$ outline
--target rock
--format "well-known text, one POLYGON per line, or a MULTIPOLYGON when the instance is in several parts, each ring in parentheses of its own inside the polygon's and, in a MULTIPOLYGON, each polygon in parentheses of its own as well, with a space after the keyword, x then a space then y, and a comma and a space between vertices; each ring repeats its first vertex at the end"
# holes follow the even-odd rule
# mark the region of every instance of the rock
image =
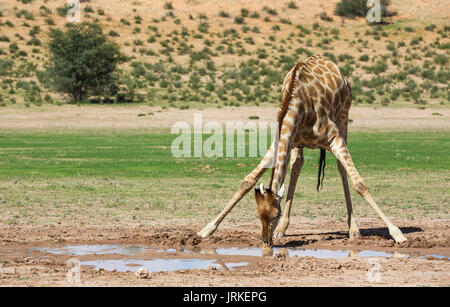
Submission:
POLYGON ((140 279, 144 279, 147 278, 148 274, 148 270, 145 268, 141 268, 139 269, 135 272, 135 276, 140 279))

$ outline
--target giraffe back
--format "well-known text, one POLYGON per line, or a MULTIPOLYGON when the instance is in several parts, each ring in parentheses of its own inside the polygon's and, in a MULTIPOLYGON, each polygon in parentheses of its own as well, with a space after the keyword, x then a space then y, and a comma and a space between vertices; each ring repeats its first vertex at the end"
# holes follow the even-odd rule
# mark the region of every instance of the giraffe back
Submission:
POLYGON ((346 128, 347 119, 351 103, 351 90, 350 85, 333 62, 325 59, 319 55, 316 54, 295 65, 295 66, 286 76, 283 83, 282 94, 282 101, 279 114, 278 121, 281 124, 289 110, 294 110, 298 117, 297 126, 296 142, 307 147, 314 148, 319 147, 329 140, 333 133, 339 133, 339 128, 346 128))

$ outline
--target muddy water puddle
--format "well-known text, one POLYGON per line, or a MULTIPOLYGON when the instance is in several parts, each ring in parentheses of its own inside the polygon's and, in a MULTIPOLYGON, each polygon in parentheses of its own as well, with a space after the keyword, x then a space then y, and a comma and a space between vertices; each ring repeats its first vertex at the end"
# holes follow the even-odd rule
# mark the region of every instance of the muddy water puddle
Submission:
MULTIPOLYGON (((80 261, 80 265, 90 267, 96 270, 102 269, 107 271, 132 272, 140 268, 145 268, 150 272, 163 272, 185 270, 213 268, 221 270, 234 270, 261 259, 262 249, 255 247, 244 248, 240 247, 193 249, 177 248, 157 248, 140 245, 102 244, 98 245, 70 245, 53 248, 47 248, 41 247, 28 249, 27 252, 40 252, 42 257, 47 257, 51 255, 76 257, 80 261)), ((401 253, 394 251, 339 249, 335 250, 314 248, 310 249, 293 247, 274 247, 273 252, 274 257, 307 257, 331 259, 350 257, 368 258, 375 257, 399 257, 403 258, 416 257, 426 258, 431 257, 450 260, 448 255, 438 255, 426 251, 410 253, 401 253)))

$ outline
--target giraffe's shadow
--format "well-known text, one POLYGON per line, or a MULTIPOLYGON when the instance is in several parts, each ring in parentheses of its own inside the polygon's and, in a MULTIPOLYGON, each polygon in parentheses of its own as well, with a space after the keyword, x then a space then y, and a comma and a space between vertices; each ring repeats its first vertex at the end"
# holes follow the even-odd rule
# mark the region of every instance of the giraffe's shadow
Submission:
MULTIPOLYGON (((360 229, 361 236, 371 237, 372 236, 382 237, 387 239, 391 239, 391 237, 389 233, 389 231, 386 227, 382 227, 380 228, 370 228, 360 229)), ((399 227, 403 234, 406 234, 418 232, 422 232, 423 230, 422 228, 416 227, 399 227)))
MULTIPOLYGON (((335 232, 307 233, 286 234, 285 238, 289 238, 302 237, 302 240, 291 240, 282 245, 276 247, 298 247, 310 244, 317 243, 319 239, 315 239, 314 237, 321 236, 325 236, 324 240, 330 240, 328 241, 344 239, 348 238, 348 231, 337 231, 335 232)), ((388 240, 392 239, 389 233, 389 230, 385 227, 379 227, 375 228, 360 228, 360 233, 362 237, 380 237, 388 240)), ((422 232, 424 229, 417 227, 399 227, 403 234, 407 234, 411 233, 422 232)))

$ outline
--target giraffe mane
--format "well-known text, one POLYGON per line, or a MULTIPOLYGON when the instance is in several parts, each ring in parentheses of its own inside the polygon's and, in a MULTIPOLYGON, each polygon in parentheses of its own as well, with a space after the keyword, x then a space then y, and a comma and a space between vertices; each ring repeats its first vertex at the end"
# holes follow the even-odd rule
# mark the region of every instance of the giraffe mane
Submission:
POLYGON ((282 99, 278 113, 277 118, 279 133, 281 132, 282 123, 287 113, 291 99, 292 94, 293 90, 295 77, 298 69, 304 65, 304 64, 305 63, 301 62, 296 64, 294 68, 292 70, 291 77, 289 81, 289 85, 288 90, 285 95, 282 96, 282 99))
MULTIPOLYGON (((278 137, 279 137, 281 133, 282 123, 286 115, 289 108, 290 103, 292 96, 294 86, 294 82, 297 71, 297 70, 301 68, 304 64, 303 62, 299 62, 293 67, 289 81, 288 89, 282 97, 281 101, 280 108, 277 115, 278 129, 278 137)), ((273 167, 270 182, 269 187, 271 187, 273 182, 275 167, 273 167)))

